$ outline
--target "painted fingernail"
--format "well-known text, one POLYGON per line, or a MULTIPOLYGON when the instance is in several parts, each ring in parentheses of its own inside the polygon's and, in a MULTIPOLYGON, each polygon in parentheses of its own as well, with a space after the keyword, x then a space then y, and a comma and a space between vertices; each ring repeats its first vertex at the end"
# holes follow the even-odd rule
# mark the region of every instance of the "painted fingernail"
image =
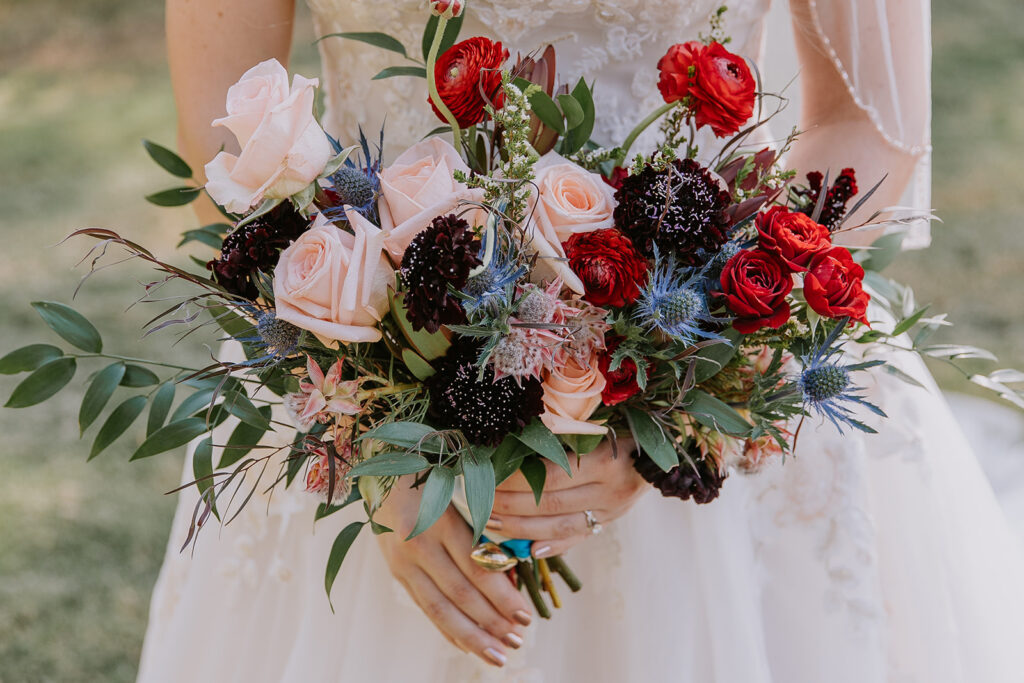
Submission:
POLYGON ((515 649, 519 649, 522 645, 523 641, 521 637, 514 633, 507 633, 502 640, 504 643, 515 649))
POLYGON ((490 662, 496 666, 501 667, 506 663, 506 656, 500 652, 493 648, 486 648, 483 653, 485 658, 490 662))
POLYGON ((530 614, 523 610, 519 610, 514 613, 514 617, 517 622, 524 626, 528 626, 532 622, 532 618, 530 614))
POLYGON ((548 555, 551 550, 551 546, 544 546, 540 548, 533 551, 533 556, 536 558, 542 558, 548 555))
POLYGON ((485 526, 488 528, 497 530, 502 528, 503 523, 500 519, 492 518, 487 521, 485 526))

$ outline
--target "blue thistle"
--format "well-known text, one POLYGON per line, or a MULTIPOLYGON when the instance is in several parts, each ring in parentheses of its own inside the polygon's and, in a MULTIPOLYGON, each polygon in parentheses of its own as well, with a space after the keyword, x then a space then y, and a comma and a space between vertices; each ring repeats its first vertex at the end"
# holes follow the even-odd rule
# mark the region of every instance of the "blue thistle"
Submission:
MULTIPOLYGON (((528 269, 516 261, 511 255, 511 244, 503 244, 502 235, 498 229, 498 215, 492 213, 488 219, 481 240, 481 245, 477 256, 483 264, 473 270, 465 286, 461 291, 464 310, 471 319, 481 312, 495 314, 511 305, 517 283, 528 273, 528 269)), ((502 204, 497 207, 499 212, 505 208, 502 204)))
MULTIPOLYGON (((700 339, 721 339, 721 335, 703 329, 702 325, 724 323, 710 314, 705 289, 702 283, 705 276, 704 269, 678 269, 674 252, 665 263, 656 266, 636 303, 634 319, 649 330, 657 330, 677 341, 689 345, 700 339)), ((655 248, 655 262, 659 260, 655 248)))
POLYGON ((256 325, 249 328, 249 336, 235 336, 235 340, 246 346, 248 359, 238 364, 253 367, 272 367, 297 351, 303 330, 288 322, 277 318, 275 310, 249 305, 244 305, 240 307, 256 319, 256 325))
POLYGON ((796 383, 802 395, 805 407, 829 419, 842 434, 843 425, 852 427, 869 434, 877 431, 853 417, 853 409, 858 405, 881 417, 887 417, 882 410, 864 398, 863 389, 852 384, 851 373, 884 364, 882 360, 870 361, 854 364, 842 364, 836 357, 842 355, 842 346, 835 343, 847 324, 849 319, 842 319, 822 343, 800 359, 804 367, 796 383))
MULTIPOLYGON (((326 195, 334 205, 322 207, 322 213, 329 220, 344 218, 346 205, 376 225, 380 225, 376 201, 380 191, 380 181, 379 174, 382 168, 381 156, 384 134, 382 128, 375 155, 371 150, 368 141, 360 127, 359 140, 361 149, 354 160, 351 155, 336 172, 326 178, 330 186, 324 189, 326 195)), ((329 136, 330 141, 336 153, 340 153, 343 149, 339 141, 329 136)))

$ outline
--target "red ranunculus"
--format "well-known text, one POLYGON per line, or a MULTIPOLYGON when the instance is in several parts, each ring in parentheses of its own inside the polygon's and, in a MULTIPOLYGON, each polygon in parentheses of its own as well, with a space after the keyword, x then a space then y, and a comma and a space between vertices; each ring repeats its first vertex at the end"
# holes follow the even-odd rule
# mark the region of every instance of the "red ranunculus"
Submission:
POLYGON ((750 334, 764 327, 779 328, 789 320, 790 308, 787 297, 793 288, 792 276, 787 266, 776 256, 760 249, 742 250, 729 260, 723 269, 720 280, 727 307, 736 316, 732 326, 741 333, 750 334))
POLYGON ((820 315, 833 319, 846 317, 867 324, 866 311, 871 296, 863 290, 862 284, 864 269, 854 261, 849 251, 842 247, 834 247, 816 255, 809 265, 804 281, 804 295, 809 306, 820 315))
MULTIPOLYGON (((620 336, 611 336, 606 339, 606 351, 598 358, 599 369, 606 380, 606 385, 601 393, 602 403, 607 406, 613 406, 623 402, 640 392, 640 388, 637 382, 637 375, 638 369, 635 362, 629 358, 624 358, 618 368, 614 371, 610 370, 612 355, 624 338, 620 336)), ((650 367, 648 367, 648 376, 650 373, 650 367)))
MULTIPOLYGON (((468 127, 483 120, 485 113, 484 107, 488 102, 484 95, 499 108, 502 104, 501 77, 499 69, 510 55, 500 42, 495 42, 483 37, 473 37, 453 45, 438 58, 435 67, 435 76, 438 92, 441 99, 455 117, 460 127, 468 127)), ((440 120, 447 122, 431 100, 431 105, 440 120)))
POLYGON ((630 239, 614 228, 609 228, 574 234, 563 246, 571 268, 583 283, 585 291, 584 299, 597 306, 623 307, 633 303, 640 296, 640 287, 645 283, 647 276, 647 263, 637 252, 630 239))
POLYGON ((827 227, 817 223, 805 214, 790 211, 783 206, 773 206, 767 212, 757 215, 756 224, 759 234, 759 247, 778 256, 795 272, 801 272, 807 269, 807 265, 815 255, 831 247, 831 234, 827 227))
POLYGON ((740 57, 726 50, 720 43, 714 42, 707 46, 695 41, 673 45, 657 64, 660 72, 659 89, 666 102, 673 102, 689 96, 697 127, 710 126, 717 137, 723 137, 733 134, 752 116, 756 97, 756 82, 746 62, 740 57))

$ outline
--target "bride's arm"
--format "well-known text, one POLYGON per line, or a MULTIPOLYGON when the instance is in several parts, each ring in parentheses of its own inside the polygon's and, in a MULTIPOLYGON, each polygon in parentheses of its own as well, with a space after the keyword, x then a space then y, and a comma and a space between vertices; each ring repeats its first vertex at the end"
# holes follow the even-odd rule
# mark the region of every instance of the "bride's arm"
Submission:
MULTIPOLYGON (((858 34, 844 33, 841 40, 859 43, 851 52, 856 53, 858 62, 845 67, 860 70, 860 82, 844 81, 837 52, 829 52, 837 46, 829 44, 816 15, 827 0, 806 0, 790 0, 796 45, 801 71, 801 135, 794 144, 787 163, 802 175, 809 171, 831 169, 833 176, 844 167, 855 167, 862 193, 888 173, 886 181, 858 213, 858 218, 866 218, 875 210, 899 204, 927 142, 928 94, 927 60, 921 57, 927 38, 927 15, 921 17, 920 4, 910 0, 890 2, 885 15, 866 25, 860 25, 858 34), (853 97, 859 87, 862 97, 878 93, 879 97, 868 105, 876 110, 875 121, 853 97), (882 131, 879 119, 900 121, 900 141, 882 131), (900 93, 898 99, 888 95, 889 90, 900 93), (885 60, 891 64, 875 63, 869 60, 885 60), (900 106, 906 111, 887 111, 900 106), (859 67, 878 66, 878 70, 859 67)), ((842 236, 846 243, 868 244, 879 234, 866 231, 842 236)))

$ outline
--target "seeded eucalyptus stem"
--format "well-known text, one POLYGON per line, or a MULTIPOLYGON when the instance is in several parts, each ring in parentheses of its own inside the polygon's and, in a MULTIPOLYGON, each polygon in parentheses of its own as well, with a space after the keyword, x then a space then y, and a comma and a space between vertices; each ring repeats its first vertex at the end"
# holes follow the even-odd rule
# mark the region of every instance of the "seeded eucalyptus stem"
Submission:
POLYGON ((440 15, 427 59, 426 68, 428 91, 431 100, 452 128, 454 140, 454 145, 461 157, 463 153, 461 130, 455 117, 440 97, 436 83, 435 68, 438 55, 448 21, 446 17, 440 15))
POLYGON ((655 110, 639 123, 629 134, 621 146, 621 152, 619 158, 620 167, 628 158, 629 152, 636 139, 649 127, 657 120, 677 105, 676 101, 663 105, 655 110))

